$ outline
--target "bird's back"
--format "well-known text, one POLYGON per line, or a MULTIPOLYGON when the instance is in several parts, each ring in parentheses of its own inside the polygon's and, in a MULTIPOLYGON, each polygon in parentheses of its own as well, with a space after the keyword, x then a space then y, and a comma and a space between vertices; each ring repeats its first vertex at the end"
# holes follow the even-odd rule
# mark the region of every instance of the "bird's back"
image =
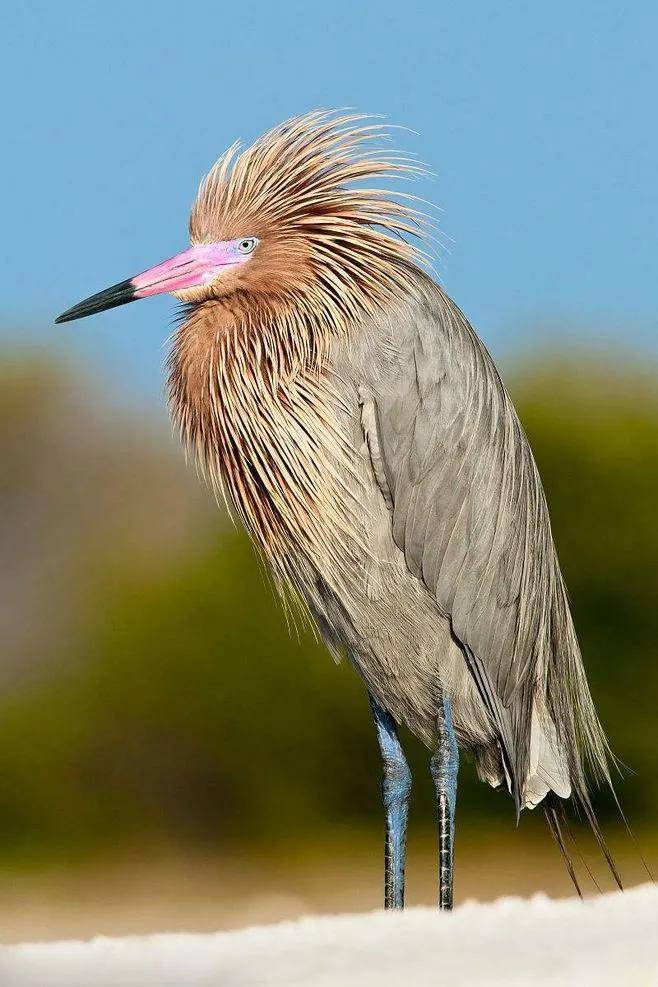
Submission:
POLYGON ((481 775, 492 784, 508 783, 519 806, 535 804, 550 790, 588 800, 583 761, 607 777, 606 743, 590 697, 553 542, 545 499, 530 447, 489 354, 460 311, 430 279, 418 272, 415 291, 363 328, 358 337, 333 348, 330 383, 337 393, 335 408, 355 450, 344 479, 360 508, 359 525, 363 546, 356 579, 351 558, 349 576, 311 602, 327 638, 344 645, 380 703, 427 740, 442 687, 453 699, 455 725, 461 742, 475 753, 481 775))

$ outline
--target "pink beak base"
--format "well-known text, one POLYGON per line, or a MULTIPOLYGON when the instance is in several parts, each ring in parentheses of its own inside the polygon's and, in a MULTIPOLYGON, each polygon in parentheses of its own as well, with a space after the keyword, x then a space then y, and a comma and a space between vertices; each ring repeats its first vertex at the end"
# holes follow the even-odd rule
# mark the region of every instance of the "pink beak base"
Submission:
POLYGON ((221 269, 239 264, 249 259, 238 251, 235 240, 208 244, 195 245, 146 271, 91 296, 64 312, 55 320, 58 324, 74 320, 131 302, 137 299, 205 284, 214 279, 221 269))

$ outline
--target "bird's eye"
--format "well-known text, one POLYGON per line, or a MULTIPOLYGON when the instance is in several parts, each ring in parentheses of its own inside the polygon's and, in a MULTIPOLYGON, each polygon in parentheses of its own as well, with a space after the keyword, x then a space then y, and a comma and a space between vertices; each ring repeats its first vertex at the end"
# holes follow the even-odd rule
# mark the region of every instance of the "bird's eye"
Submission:
POLYGON ((243 254, 248 254, 252 252, 255 248, 258 243, 258 239, 254 237, 249 237, 242 240, 238 243, 238 251, 243 254))

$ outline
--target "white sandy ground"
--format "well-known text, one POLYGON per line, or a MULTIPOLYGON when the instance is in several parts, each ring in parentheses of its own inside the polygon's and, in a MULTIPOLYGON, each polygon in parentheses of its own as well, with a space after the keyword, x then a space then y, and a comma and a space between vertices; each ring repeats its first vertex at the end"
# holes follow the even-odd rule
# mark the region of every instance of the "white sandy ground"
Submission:
POLYGON ((610 894, 586 901, 506 898, 491 904, 466 903, 449 915, 426 909, 410 909, 403 913, 377 913, 308 919, 217 934, 181 934, 14 945, 0 948, 0 987, 282 987, 393 987, 439 987, 515 985, 578 985, 584 987, 599 985, 658 985, 658 886, 646 885, 627 892, 610 894))

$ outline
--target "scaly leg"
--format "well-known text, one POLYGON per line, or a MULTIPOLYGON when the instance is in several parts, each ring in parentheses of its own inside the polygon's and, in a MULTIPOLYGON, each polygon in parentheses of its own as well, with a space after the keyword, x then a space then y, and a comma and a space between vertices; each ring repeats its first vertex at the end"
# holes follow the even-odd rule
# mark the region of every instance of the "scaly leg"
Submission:
POLYGON ((408 799, 411 786, 411 773, 399 741, 395 724, 391 716, 371 698, 371 703, 378 739, 383 761, 382 794, 386 815, 385 872, 385 909, 402 909, 404 905, 404 888, 408 799))
POLYGON ((436 790, 439 838, 439 908, 447 910, 452 909, 453 897, 454 827, 459 759, 457 743, 452 718, 449 700, 443 697, 439 706, 437 718, 437 747, 430 761, 430 769, 436 790))

